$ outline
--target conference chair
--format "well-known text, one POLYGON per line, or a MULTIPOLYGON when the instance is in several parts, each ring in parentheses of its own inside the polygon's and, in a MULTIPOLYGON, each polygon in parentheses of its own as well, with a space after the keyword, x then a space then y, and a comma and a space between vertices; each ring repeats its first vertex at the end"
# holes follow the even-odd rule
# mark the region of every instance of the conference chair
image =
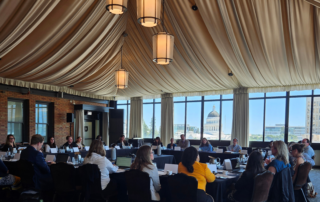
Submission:
POLYGON ((57 196, 61 196, 59 201, 76 201, 76 198, 78 198, 77 202, 78 201, 80 201, 81 193, 77 191, 75 181, 76 183, 75 170, 74 165, 70 165, 65 163, 59 163, 55 164, 52 164, 50 167, 52 177, 54 185, 55 192, 53 198, 53 202, 54 202, 57 196))
POLYGON ((292 177, 291 172, 289 167, 288 167, 279 172, 277 172, 274 177, 269 193, 268 201, 274 202, 275 201, 279 201, 280 198, 282 202, 290 202, 295 201, 294 190, 292 181, 292 177))
MULTIPOLYGON (((82 176, 82 189, 84 193, 85 199, 84 197, 84 201, 104 201, 108 200, 111 195, 109 196, 104 195, 101 185, 101 174, 100 170, 96 164, 86 164, 80 167, 80 176, 82 176)), ((117 194, 118 193, 113 193, 113 195, 117 194)))
POLYGON ((304 164, 299 165, 297 175, 295 180, 293 184, 294 186, 295 201, 303 201, 307 202, 308 201, 306 197, 302 188, 307 182, 307 179, 312 166, 309 162, 302 163, 304 164))
POLYGON ((31 189, 35 190, 35 185, 33 179, 34 174, 34 170, 33 165, 29 162, 25 160, 20 160, 16 162, 19 170, 19 175, 21 179, 21 183, 23 188, 26 189, 31 189))
POLYGON ((261 173, 256 175, 254 179, 254 188, 251 200, 251 202, 264 202, 268 200, 268 197, 270 189, 274 176, 275 175, 271 172, 269 171, 265 171, 261 173))
POLYGON ((139 170, 133 170, 133 169, 126 172, 125 173, 126 182, 129 202, 150 202, 151 200, 150 182, 150 178, 148 173, 143 172, 139 170))
POLYGON ((171 201, 180 202, 196 202, 197 200, 197 195, 198 181, 193 177, 185 175, 185 174, 180 173, 175 175, 168 177, 168 190, 170 194, 171 201))

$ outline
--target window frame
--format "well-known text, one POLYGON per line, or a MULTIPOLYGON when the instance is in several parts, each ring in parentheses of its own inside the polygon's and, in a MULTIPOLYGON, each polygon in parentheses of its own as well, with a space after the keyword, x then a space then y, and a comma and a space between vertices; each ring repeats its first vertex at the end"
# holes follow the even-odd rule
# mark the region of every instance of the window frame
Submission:
POLYGON ((49 107, 49 103, 46 102, 36 101, 35 105, 35 131, 37 131, 37 128, 39 124, 44 125, 46 125, 46 136, 45 136, 48 140, 49 136, 49 126, 50 128, 49 117, 50 117, 49 114, 50 113, 49 110, 50 112, 49 107), (37 116, 38 115, 38 120, 39 118, 40 108, 44 108, 45 107, 41 107, 37 106, 39 107, 36 106, 37 104, 40 105, 46 105, 47 107, 46 106, 47 110, 47 123, 38 123, 36 118, 37 116), (37 113, 36 115, 37 111, 36 109, 37 109, 38 107, 38 114, 37 113))
MULTIPOLYGON (((126 121, 127 119, 126 127, 126 131, 127 135, 126 133, 126 138, 129 138, 129 129, 128 131, 129 127, 129 120, 128 122, 129 118, 129 112, 130 100, 126 100, 126 103, 122 103, 118 104, 117 102, 117 106, 126 106, 127 113, 126 114, 126 121)), ((117 108, 118 110, 118 107, 117 108)))
MULTIPOLYGON (((152 102, 144 102, 145 99, 143 99, 142 102, 142 108, 144 104, 150 105, 148 104, 152 105, 153 111, 152 109, 153 114, 152 115, 153 119, 152 128, 152 138, 146 138, 142 137, 142 138, 147 139, 154 139, 155 137, 154 138, 155 124, 155 106, 156 104, 160 104, 160 108, 161 106, 161 98, 159 103, 159 101, 156 102, 155 100, 157 99, 152 99, 152 102)), ((142 120, 143 118, 143 113, 142 115, 142 120)), ((148 100, 150 100, 149 98, 148 100)))
POLYGON ((178 103, 183 103, 185 104, 185 108, 184 127, 184 134, 186 134, 187 120, 187 115, 188 117, 187 110, 187 103, 198 102, 202 103, 201 104, 201 108, 200 135, 200 139, 190 139, 193 140, 197 140, 195 141, 202 140, 204 131, 204 106, 205 102, 219 102, 220 106, 219 115, 220 115, 219 122, 219 140, 208 140, 211 142, 219 142, 232 141, 230 140, 221 140, 221 134, 222 130, 221 125, 222 119, 221 117, 223 112, 222 110, 222 106, 224 101, 232 101, 233 103, 234 99, 232 98, 223 98, 223 97, 222 93, 221 95, 217 95, 220 97, 217 99, 205 99, 205 96, 201 96, 201 99, 197 100, 189 100, 186 98, 191 97, 195 97, 193 96, 187 96, 183 98, 185 98, 184 101, 173 101, 173 104, 178 103))

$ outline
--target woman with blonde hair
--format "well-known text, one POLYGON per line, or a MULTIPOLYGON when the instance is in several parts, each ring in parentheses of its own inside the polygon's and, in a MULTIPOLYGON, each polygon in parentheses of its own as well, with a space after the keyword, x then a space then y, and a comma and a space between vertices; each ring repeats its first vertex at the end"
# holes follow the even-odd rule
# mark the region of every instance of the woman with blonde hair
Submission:
POLYGON ((109 195, 109 193, 111 193, 115 191, 113 185, 108 186, 110 179, 109 174, 116 172, 119 168, 117 166, 113 166, 111 162, 106 158, 106 154, 102 141, 98 140, 95 140, 91 143, 89 151, 87 155, 84 160, 84 164, 96 164, 100 170, 101 174, 101 187, 105 195, 109 195))
POLYGON ((140 147, 137 152, 136 157, 134 161, 131 166, 131 169, 139 170, 148 173, 152 182, 151 184, 150 182, 150 188, 152 201, 160 201, 160 196, 158 192, 159 192, 161 188, 159 176, 158 172, 157 167, 152 164, 152 160, 154 159, 153 152, 150 146, 145 145, 145 146, 140 147))
POLYGON ((7 134, 6 143, 2 149, 2 151, 8 151, 9 148, 11 152, 12 151, 14 147, 15 148, 17 149, 18 148, 16 142, 15 144, 15 139, 14 135, 10 134, 8 136, 7 134))
POLYGON ((288 148, 286 144, 282 141, 274 141, 272 147, 271 146, 272 155, 276 156, 274 157, 276 158, 272 160, 268 159, 265 160, 265 163, 268 164, 266 168, 275 174, 282 171, 284 169, 291 166, 289 162, 289 157, 288 148))

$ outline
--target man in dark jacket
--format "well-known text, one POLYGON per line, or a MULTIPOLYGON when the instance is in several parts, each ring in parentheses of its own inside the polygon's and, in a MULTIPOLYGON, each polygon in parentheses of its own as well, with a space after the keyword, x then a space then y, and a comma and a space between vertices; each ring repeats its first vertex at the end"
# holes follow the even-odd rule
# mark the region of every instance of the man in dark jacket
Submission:
MULTIPOLYGON (((30 145, 25 149, 21 152, 21 155, 20 160, 25 160, 33 164, 34 172, 33 180, 35 184, 35 188, 39 190, 52 190, 53 188, 53 183, 49 167, 45 161, 44 157, 41 151, 40 150, 42 147, 44 140, 44 138, 40 135, 33 135, 31 139, 31 145, 30 145)), ((51 162, 52 165, 56 162, 51 162)))
POLYGON ((122 146, 126 146, 130 145, 126 142, 128 141, 125 141, 125 136, 124 135, 120 135, 119 139, 116 143, 117 146, 121 146, 119 147, 122 148, 122 146))
POLYGON ((74 147, 78 147, 79 149, 79 147, 74 141, 73 143, 73 138, 71 136, 67 136, 66 138, 67 142, 61 147, 69 147, 71 149, 74 147))

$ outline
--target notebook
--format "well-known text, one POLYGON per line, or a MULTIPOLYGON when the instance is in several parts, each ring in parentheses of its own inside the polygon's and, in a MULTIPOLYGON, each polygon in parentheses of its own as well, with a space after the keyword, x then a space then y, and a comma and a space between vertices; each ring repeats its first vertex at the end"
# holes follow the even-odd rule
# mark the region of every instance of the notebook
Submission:
POLYGON ((132 158, 130 157, 131 158, 125 157, 117 157, 116 161, 116 165, 120 167, 121 167, 129 168, 131 166, 132 162, 132 158))
POLYGON ((171 172, 177 174, 178 172, 178 164, 165 164, 164 171, 168 171, 166 170, 173 171, 171 172))

